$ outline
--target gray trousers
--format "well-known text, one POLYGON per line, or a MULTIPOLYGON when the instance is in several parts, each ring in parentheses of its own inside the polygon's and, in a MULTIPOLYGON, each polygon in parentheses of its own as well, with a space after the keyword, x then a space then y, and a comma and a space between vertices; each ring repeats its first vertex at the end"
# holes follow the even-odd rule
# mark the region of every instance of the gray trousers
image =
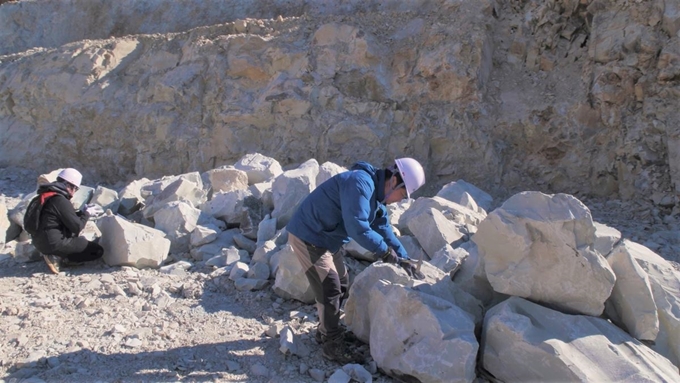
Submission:
POLYGON ((344 250, 340 250, 334 254, 326 249, 314 246, 289 233, 288 242, 292 247, 305 272, 307 278, 314 293, 319 319, 319 332, 328 339, 334 339, 342 335, 343 330, 340 326, 340 308, 348 287, 348 274, 344 262, 344 250))

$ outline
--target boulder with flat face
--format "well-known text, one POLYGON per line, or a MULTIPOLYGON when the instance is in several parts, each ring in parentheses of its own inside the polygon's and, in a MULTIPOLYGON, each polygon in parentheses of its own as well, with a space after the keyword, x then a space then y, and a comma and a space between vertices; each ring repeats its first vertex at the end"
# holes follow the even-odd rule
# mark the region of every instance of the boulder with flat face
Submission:
POLYGON ((120 204, 119 197, 119 193, 112 189, 101 186, 97 186, 89 203, 97 204, 102 207, 105 212, 108 208, 113 212, 118 212, 120 204))
POLYGON ((319 172, 319 166, 316 160, 310 159, 295 169, 289 170, 276 177, 272 186, 272 193, 274 208, 271 217, 277 219, 277 227, 282 228, 287 224, 297 208, 302 201, 310 192, 316 188, 316 178, 319 172))
POLYGON ((538 192, 522 192, 511 197, 500 207, 491 212, 479 226, 472 240, 477 244, 480 255, 484 260, 486 276, 496 292, 523 297, 550 305, 564 311, 598 316, 604 311, 604 303, 610 296, 616 277, 606 260, 595 248, 595 229, 589 209, 573 196, 565 194, 548 195, 538 192))
POLYGON ((502 382, 565 382, 582 381, 605 382, 678 382, 678 369, 666 358, 641 343, 611 323, 603 319, 585 315, 569 315, 542 306, 518 297, 513 297, 495 306, 486 313, 482 337, 482 361, 484 368, 502 382))
POLYGON ((213 193, 222 192, 227 192, 237 190, 244 190, 248 188, 248 177, 247 173, 232 166, 226 166, 214 169, 213 169, 206 172, 207 177, 209 178, 213 193))
POLYGON ((128 221, 121 217, 112 214, 102 217, 97 221, 97 225, 102 234, 100 244, 104 249, 103 259, 109 266, 131 266, 139 268, 149 267, 158 268, 167 258, 171 243, 162 231, 128 221))
POLYGON ((275 258, 277 263, 271 267, 276 270, 276 275, 273 290, 276 294, 285 299, 295 299, 305 303, 310 304, 315 301, 314 294, 303 269, 295 253, 290 245, 286 245, 276 254, 272 255, 272 262, 275 258))
POLYGON ((430 259, 435 255, 435 253, 444 247, 460 240, 465 236, 464 231, 461 227, 448 220, 440 211, 431 208, 422 211, 422 213, 412 217, 408 224, 409 229, 414 235, 430 259))
POLYGON ((247 175, 249 185, 253 185, 259 183, 272 179, 283 173, 282 167, 278 161, 273 158, 257 153, 250 153, 252 154, 247 154, 234 164, 234 168, 244 171, 247 175))
POLYGON ((473 185, 461 179, 457 181, 449 183, 443 186, 437 194, 437 196, 470 208, 481 213, 488 211, 492 208, 493 202, 493 198, 487 193, 473 185))
POLYGON ((154 215, 155 227, 165 233, 167 238, 171 241, 171 250, 173 253, 188 252, 190 248, 190 235, 195 229, 201 212, 189 204, 181 201, 173 201, 158 210, 154 215))

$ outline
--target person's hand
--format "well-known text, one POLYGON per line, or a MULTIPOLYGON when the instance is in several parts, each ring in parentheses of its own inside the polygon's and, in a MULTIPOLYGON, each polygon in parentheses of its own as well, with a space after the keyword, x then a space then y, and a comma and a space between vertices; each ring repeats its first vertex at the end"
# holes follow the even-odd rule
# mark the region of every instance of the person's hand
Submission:
POLYGON ((390 247, 388 247, 388 249, 386 253, 385 253, 381 256, 381 260, 386 263, 397 264, 399 259, 399 258, 395 251, 390 247))
POLYGON ((86 213, 90 216, 98 216, 104 213, 104 211, 102 207, 96 204, 87 204, 84 209, 85 213, 86 213))

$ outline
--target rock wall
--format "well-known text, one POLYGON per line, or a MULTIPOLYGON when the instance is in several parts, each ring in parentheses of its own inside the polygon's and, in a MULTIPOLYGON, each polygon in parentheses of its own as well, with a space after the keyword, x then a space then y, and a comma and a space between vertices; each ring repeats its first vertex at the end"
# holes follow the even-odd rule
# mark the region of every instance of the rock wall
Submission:
POLYGON ((215 22, 212 16, 235 20, 181 32, 78 41, 52 49, 37 49, 0 57, 0 166, 19 165, 40 169, 74 165, 96 180, 109 181, 206 170, 233 162, 249 151, 264 153, 288 165, 314 158, 346 165, 361 158, 382 166, 396 156, 409 155, 425 162, 431 180, 443 182, 463 178, 497 195, 528 189, 576 194, 649 199, 668 207, 677 202, 680 189, 680 116, 677 108, 680 91, 680 0, 620 1, 589 0, 477 1, 450 0, 432 1, 269 1, 255 7, 244 1, 183 2, 167 8, 164 2, 90 3, 41 1, 45 8, 61 6, 60 15, 70 14, 96 26, 67 36, 56 20, 35 31, 17 9, 36 5, 30 1, 2 4, 0 16, 17 18, 10 31, 22 38, 9 49, 59 45, 67 41, 131 33, 172 32, 215 22), (171 15, 201 13, 193 24, 171 15), (98 19, 81 13, 92 7, 98 19))

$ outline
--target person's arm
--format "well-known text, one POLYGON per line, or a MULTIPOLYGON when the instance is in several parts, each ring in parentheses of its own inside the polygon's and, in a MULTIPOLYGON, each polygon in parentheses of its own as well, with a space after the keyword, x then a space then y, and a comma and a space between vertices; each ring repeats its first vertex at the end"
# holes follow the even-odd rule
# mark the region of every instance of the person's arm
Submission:
POLYGON ((384 239, 388 246, 395 250, 398 256, 403 259, 409 259, 407 251, 399 240, 395 235, 389 220, 389 215, 387 209, 384 205, 380 205, 377 217, 373 224, 375 231, 379 233, 384 239))
POLYGON ((368 220, 370 213, 370 198, 374 190, 373 182, 370 178, 361 176, 358 174, 349 179, 341 185, 340 191, 342 215, 346 232, 353 239, 360 245, 366 249, 377 254, 385 254, 388 250, 388 246, 381 235, 372 228, 368 220))
POLYGON ((89 218, 88 214, 84 212, 78 215, 70 201, 65 198, 54 197, 54 206, 58 212, 59 218, 67 229, 76 236, 79 235, 80 231, 84 228, 89 218))

